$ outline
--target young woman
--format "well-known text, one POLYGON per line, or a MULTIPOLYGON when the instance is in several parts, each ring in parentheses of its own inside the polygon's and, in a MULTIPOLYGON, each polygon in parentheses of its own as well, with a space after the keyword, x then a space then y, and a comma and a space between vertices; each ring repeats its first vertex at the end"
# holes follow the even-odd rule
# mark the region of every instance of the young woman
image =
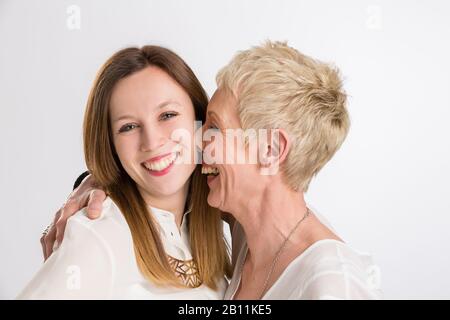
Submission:
POLYGON ((107 192, 108 198, 103 204, 100 218, 92 221, 86 217, 86 210, 82 210, 68 220, 64 240, 18 297, 22 299, 138 299, 222 299, 226 286, 225 276, 230 276, 229 255, 219 212, 207 205, 208 186, 200 168, 194 161, 194 120, 203 121, 208 100, 204 90, 192 71, 180 57, 167 49, 154 46, 140 48, 128 48, 115 53, 101 68, 90 93, 84 119, 84 149, 86 164, 98 186, 107 192))

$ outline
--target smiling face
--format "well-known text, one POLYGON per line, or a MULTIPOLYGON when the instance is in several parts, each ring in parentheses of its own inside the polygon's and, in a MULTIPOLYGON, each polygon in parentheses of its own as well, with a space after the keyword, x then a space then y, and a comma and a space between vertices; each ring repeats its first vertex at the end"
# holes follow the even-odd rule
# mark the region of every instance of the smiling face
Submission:
POLYGON ((214 94, 207 108, 207 114, 206 121, 203 128, 204 133, 211 133, 211 139, 207 138, 204 144, 203 161, 202 173, 207 174, 208 185, 210 189, 208 196, 208 204, 223 211, 232 212, 235 204, 241 201, 245 201, 255 190, 256 185, 264 182, 260 174, 259 165, 255 162, 250 162, 249 149, 245 145, 243 139, 235 138, 242 130, 237 108, 237 100, 231 92, 224 89, 218 89, 214 94), (234 137, 230 139, 226 137, 234 137))
POLYGON ((119 81, 112 92, 109 111, 114 147, 122 166, 130 177, 135 181, 144 199, 151 202, 154 198, 173 195, 186 189, 191 175, 195 168, 195 163, 192 159, 194 147, 192 148, 195 116, 193 104, 190 98, 180 85, 165 72, 154 66, 150 66, 119 81), (181 131, 185 135, 173 134, 181 131))

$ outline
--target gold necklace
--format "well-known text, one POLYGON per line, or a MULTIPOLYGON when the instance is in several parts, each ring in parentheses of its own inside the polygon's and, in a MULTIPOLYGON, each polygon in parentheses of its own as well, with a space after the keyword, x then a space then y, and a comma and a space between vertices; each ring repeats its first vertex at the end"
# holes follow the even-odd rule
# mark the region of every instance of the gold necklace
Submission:
POLYGON ((180 260, 173 257, 169 255, 167 255, 168 260, 169 264, 173 270, 178 279, 187 287, 191 288, 195 288, 199 287, 202 283, 202 281, 199 275, 198 268, 194 260, 193 259, 189 260, 180 260))
MULTIPOLYGON (((301 223, 302 222, 308 217, 310 213, 310 209, 307 207, 306 213, 304 215, 296 224, 284 241, 280 247, 271 266, 270 270, 265 280, 263 288, 261 292, 260 293, 258 300, 261 300, 267 288, 269 281, 269 280, 280 257, 282 252, 284 249, 289 239, 301 223)), ((243 270, 244 264, 246 259, 244 257, 241 269, 241 276, 243 270)))

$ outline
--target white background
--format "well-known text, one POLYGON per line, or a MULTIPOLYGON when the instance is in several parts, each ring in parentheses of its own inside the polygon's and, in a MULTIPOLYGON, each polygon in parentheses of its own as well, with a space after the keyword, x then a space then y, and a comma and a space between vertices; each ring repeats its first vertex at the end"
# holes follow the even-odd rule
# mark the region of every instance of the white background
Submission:
POLYGON ((345 77, 345 87, 350 96, 349 103, 352 125, 348 138, 341 149, 314 181, 307 196, 313 206, 328 218, 343 238, 356 248, 373 253, 382 271, 382 285, 386 299, 450 298, 450 190, 448 184, 450 177, 450 4, 445 1, 325 1, 166 1, 34 1, 0 0, 0 201, 1 206, 0 241, 0 298, 13 299, 42 264, 39 235, 68 195, 75 178, 85 170, 81 140, 82 117, 87 96, 97 69, 115 51, 126 46, 152 44, 162 45, 174 50, 187 61, 211 95, 215 88, 215 73, 239 50, 246 49, 267 39, 284 40, 301 51, 316 58, 337 64, 345 77), (80 10, 79 30, 70 9, 71 5, 80 10))

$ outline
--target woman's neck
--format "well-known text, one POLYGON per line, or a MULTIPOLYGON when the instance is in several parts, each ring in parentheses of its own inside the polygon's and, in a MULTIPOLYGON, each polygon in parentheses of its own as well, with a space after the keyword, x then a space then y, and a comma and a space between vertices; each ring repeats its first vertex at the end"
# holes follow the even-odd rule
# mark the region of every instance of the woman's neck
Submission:
POLYGON ((189 188, 189 180, 182 188, 173 194, 169 195, 161 196, 156 196, 149 194, 146 190, 141 190, 141 193, 147 205, 153 207, 168 211, 174 214, 177 227, 180 228, 184 217, 185 209, 189 188))
MULTIPOLYGON (((302 192, 292 190, 283 183, 277 183, 266 187, 260 194, 260 196, 251 197, 250 200, 235 211, 235 217, 242 226, 244 230, 249 250, 249 257, 251 265, 256 269, 259 266, 266 266, 269 262, 273 260, 283 243, 294 228, 304 216, 307 210, 306 204, 302 192)), ((295 232, 289 240, 289 241, 297 244, 301 244, 308 241, 308 234, 306 226, 307 219, 296 227, 295 232)))

